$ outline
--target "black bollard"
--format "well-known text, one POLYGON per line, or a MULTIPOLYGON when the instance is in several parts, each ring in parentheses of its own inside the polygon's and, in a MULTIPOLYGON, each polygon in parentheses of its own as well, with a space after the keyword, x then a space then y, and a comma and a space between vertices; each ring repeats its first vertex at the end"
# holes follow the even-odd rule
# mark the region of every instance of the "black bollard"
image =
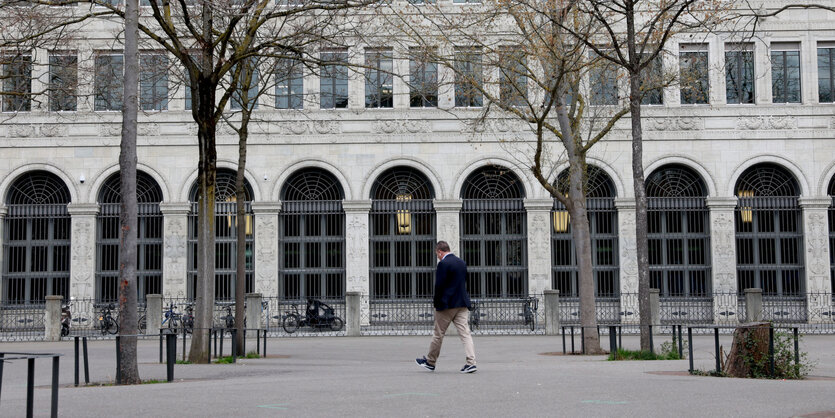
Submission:
POLYGON ((652 326, 653 325, 649 325, 649 336, 650 352, 653 353, 654 353, 653 331, 652 326))
POLYGON ((574 333, 574 326, 572 326, 570 327, 571 335, 571 353, 574 354, 575 352, 574 333))
POLYGON ((774 354, 774 332, 773 325, 769 323, 769 353, 770 375, 773 378, 775 373, 774 354))
POLYGON ((35 358, 28 358, 27 383, 27 399, 26 404, 27 412, 26 417, 32 417, 33 415, 34 385, 35 358))
POLYGON ((796 327, 794 328, 793 329, 794 347, 795 357, 795 368, 799 368, 800 364, 799 351, 799 341, 798 328, 796 327))
POLYGON ((688 339, 689 361, 689 372, 692 374, 694 370, 693 349, 692 334, 692 328, 688 326, 688 339))
POLYGON ((57 418, 58 414, 58 394, 59 372, 59 356, 53 356, 52 369, 52 375, 51 398, 51 417, 57 418))
POLYGON ((714 328, 715 340, 715 346, 716 368, 716 372, 717 374, 721 373, 721 355, 719 345, 719 328, 717 327, 718 328, 714 328))
POLYGON ((174 377, 174 365, 176 361, 176 334, 172 333, 166 334, 166 345, 167 357, 166 361, 167 369, 167 381, 169 382, 173 381, 174 377))
POLYGON ((82 337, 83 357, 84 372, 85 380, 85 385, 89 385, 90 382, 89 377, 89 365, 88 356, 87 341, 87 337, 82 337))
POLYGON ((163 330, 161 327, 159 335, 159 363, 162 364, 163 362, 163 330))
POLYGON ((221 328, 218 332, 220 335, 220 351, 216 353, 216 358, 219 358, 223 356, 223 352, 224 338, 225 331, 221 328))
POLYGON ((79 337, 75 335, 74 340, 74 384, 77 388, 79 385, 79 356, 79 337))
POLYGON ((183 352, 182 354, 182 358, 185 362, 186 356, 186 328, 184 325, 182 329, 183 331, 183 337, 182 350, 183 352))
POLYGON ((263 357, 266 358, 267 354, 267 329, 264 329, 263 332, 264 333, 263 338, 263 357))
POLYGON ((122 383, 121 378, 121 363, 120 336, 115 336, 116 350, 116 364, 117 368, 116 375, 116 384, 119 385, 122 383))
POLYGON ((609 326, 610 353, 612 354, 613 358, 617 358, 617 352, 618 348, 617 343, 617 337, 616 326, 609 326))
POLYGON ((580 329, 581 331, 581 353, 583 354, 587 353, 585 351, 584 330, 585 328, 581 325, 580 329))
POLYGON ((566 349, 565 328, 563 325, 561 334, 562 336, 562 342, 563 354, 566 354, 566 349))
POLYGON ((237 333, 237 329, 234 328, 230 330, 231 335, 230 340, 231 349, 232 361, 234 363, 236 363, 237 355, 238 355, 237 350, 236 337, 237 333))
POLYGON ((256 351, 260 358, 261 355, 260 348, 260 347, 260 330, 256 332, 256 351))
POLYGON ((683 346, 682 341, 683 343, 682 336, 682 325, 679 325, 678 327, 679 353, 679 358, 683 358, 683 346))

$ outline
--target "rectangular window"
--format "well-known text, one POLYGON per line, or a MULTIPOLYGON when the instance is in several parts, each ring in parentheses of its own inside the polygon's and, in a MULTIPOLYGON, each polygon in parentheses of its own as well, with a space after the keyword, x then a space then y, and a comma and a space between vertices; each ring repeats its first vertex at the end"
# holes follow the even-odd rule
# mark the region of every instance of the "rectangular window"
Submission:
POLYGON ((141 109, 147 111, 158 111, 167 110, 168 100, 168 57, 162 54, 140 54, 139 98, 141 109))
POLYGON ((455 53, 455 107, 481 107, 483 104, 483 96, 479 88, 482 84, 482 62, 481 51, 476 48, 456 48, 455 53))
POLYGON ((32 61, 31 56, 15 55, 15 56, 3 56, 3 92, 2 111, 6 112, 31 111, 31 83, 32 61))
POLYGON ((755 100, 755 86, 754 82, 755 72, 753 46, 750 44, 727 45, 725 53, 726 83, 726 96, 728 104, 753 104, 755 100))
POLYGON ((453 0, 453 3, 458 4, 476 4, 481 3, 481 0, 453 0))
POLYGON ((617 105, 619 100, 618 89, 617 67, 608 61, 598 57, 594 52, 590 58, 591 69, 589 71, 590 83, 590 105, 617 105))
POLYGON ((640 89, 642 94, 641 105, 659 105, 663 104, 663 85, 664 83, 661 56, 657 55, 641 72, 640 81, 640 89))
POLYGON ((799 43, 778 43, 771 43, 772 82, 772 103, 801 103, 801 98, 800 51, 799 50, 799 43))
MULTIPOLYGON (((232 110, 241 110, 245 104, 249 110, 253 110, 258 108, 259 82, 259 72, 257 66, 257 60, 251 58, 249 67, 242 67, 238 82, 239 87, 231 97, 230 104, 232 110), (245 103, 241 93, 244 86, 249 86, 245 103), (249 71, 249 76, 245 73, 249 71)), ((236 69, 233 67, 232 72, 236 69)))
POLYGON ((78 59, 76 55, 62 54, 51 54, 49 57, 49 105, 50 111, 77 111, 77 106, 78 64, 78 59))
POLYGON ((324 109, 343 108, 348 108, 348 69, 346 65, 348 58, 347 51, 331 51, 321 53, 321 60, 327 63, 321 66, 320 83, 320 108, 324 109))
POLYGON ((835 102, 835 43, 826 43, 828 44, 819 43, 817 51, 818 88, 819 92, 819 102, 824 103, 830 103, 835 102))
POLYGON ((365 108, 393 108, 393 63, 391 50, 387 49, 380 50, 367 50, 365 54, 365 62, 366 68, 365 73, 366 83, 365 108))
POLYGON ((682 44, 680 47, 679 59, 680 73, 680 92, 681 104, 705 104, 709 103, 709 75, 708 70, 709 56, 706 44, 682 44))
POLYGON ((275 73, 276 79, 276 101, 275 105, 277 109, 303 109, 303 68, 300 61, 292 59, 282 59, 277 62, 275 73))
POLYGON ((438 103, 438 67, 437 63, 429 62, 427 50, 415 48, 410 50, 410 107, 437 107, 438 103))
POLYGON ((523 52, 509 48, 501 52, 500 63, 500 99, 503 104, 510 106, 524 106, 527 102, 527 71, 526 58, 523 52))
POLYGON ((123 93, 123 70, 124 64, 123 55, 110 55, 102 54, 95 57, 95 86, 94 111, 118 111, 122 110, 123 93))

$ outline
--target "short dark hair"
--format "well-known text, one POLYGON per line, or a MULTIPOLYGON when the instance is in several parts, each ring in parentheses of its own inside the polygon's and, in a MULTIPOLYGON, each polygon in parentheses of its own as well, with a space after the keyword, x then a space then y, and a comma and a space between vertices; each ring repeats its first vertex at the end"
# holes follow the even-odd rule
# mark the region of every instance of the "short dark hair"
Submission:
POLYGON ((439 241, 436 245, 436 251, 450 252, 450 248, 449 244, 445 241, 439 241))

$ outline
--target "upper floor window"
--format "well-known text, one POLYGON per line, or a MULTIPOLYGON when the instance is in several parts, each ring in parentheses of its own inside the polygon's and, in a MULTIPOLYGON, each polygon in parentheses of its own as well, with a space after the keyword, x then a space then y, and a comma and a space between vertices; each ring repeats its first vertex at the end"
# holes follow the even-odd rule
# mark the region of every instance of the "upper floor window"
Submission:
POLYGON ((499 68, 500 74, 500 99, 503 104, 510 106, 524 106, 527 101, 527 71, 526 58, 523 52, 512 48, 508 48, 501 52, 500 64, 499 68))
POLYGON ((682 44, 680 47, 679 59, 680 75, 680 92, 681 104, 705 104, 709 103, 709 73, 708 75, 709 55, 706 44, 682 44))
POLYGON ((410 51, 410 107, 437 107, 438 103, 438 65, 427 58, 428 52, 426 49, 412 48, 410 51))
POLYGON ((230 104, 232 110, 241 110, 244 106, 250 110, 258 109, 259 83, 260 76, 258 68, 258 61, 255 59, 251 59, 246 63, 242 62, 236 65, 243 65, 238 80, 238 86, 233 95, 230 104), (246 98, 245 101, 242 94, 244 86, 248 86, 246 98))
POLYGON ((482 84, 482 57, 480 49, 476 48, 456 48, 455 53, 455 106, 460 107, 481 107, 483 104, 483 96, 479 88, 482 84))
POLYGON ((366 68, 365 73, 366 83, 365 108, 393 108, 393 75, 392 77, 393 66, 392 51, 389 49, 372 49, 365 52, 365 62, 366 68))
POLYGON ((94 111, 120 111, 122 108, 123 94, 123 77, 124 57, 120 54, 102 54, 95 57, 95 88, 94 111))
POLYGON ((276 101, 275 106, 279 109, 303 109, 303 68, 300 61, 292 59, 286 58, 278 61, 275 71, 276 81, 276 101))
POLYGON ((801 98, 800 53, 799 43, 778 43, 776 42, 771 44, 772 83, 772 103, 801 103, 801 98))
POLYGON ((31 55, 5 55, 3 58, 3 89, 2 112, 31 111, 31 85, 32 59, 31 55))
POLYGON ((322 53, 321 58, 326 64, 322 65, 320 77, 320 108, 324 109, 341 108, 348 108, 348 69, 346 65, 348 58, 347 51, 331 51, 322 53))
POLYGON ((726 84, 726 98, 728 104, 753 104, 755 99, 755 88, 754 83, 755 71, 753 45, 749 44, 727 44, 725 54, 726 84))
MULTIPOLYGON (((481 3, 481 0, 453 0, 453 3, 460 4, 476 4, 481 3)), ((434 3, 434 1, 429 1, 432 3, 434 3)))
POLYGON ((661 56, 657 55, 641 72, 640 77, 640 89, 642 94, 641 105, 659 105, 663 103, 663 93, 664 77, 662 65, 661 56))
POLYGON ((601 58, 596 53, 591 53, 590 60, 591 67, 589 72, 590 82, 590 105, 617 105, 619 99, 618 90, 617 67, 613 64, 606 60, 601 58))
POLYGON ((826 43, 818 43, 817 56, 818 81, 819 93, 819 102, 835 102, 835 42, 830 42, 826 43))
POLYGON ((140 108, 147 111, 155 111, 167 110, 168 102, 168 59, 166 55, 162 54, 142 54, 140 57, 140 88, 139 92, 140 108))
POLYGON ((49 109, 52 111, 77 111, 77 106, 78 64, 78 59, 76 55, 55 53, 49 56, 49 109))

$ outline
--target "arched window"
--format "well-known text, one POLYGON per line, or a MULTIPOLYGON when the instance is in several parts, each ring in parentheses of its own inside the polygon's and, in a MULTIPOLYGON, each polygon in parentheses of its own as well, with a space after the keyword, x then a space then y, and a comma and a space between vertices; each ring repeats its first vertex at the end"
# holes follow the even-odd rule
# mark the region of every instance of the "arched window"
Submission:
MULTIPOLYGON (((236 172, 228 169, 218 169, 216 178, 215 201, 215 300, 234 300, 237 271, 237 230, 239 226, 246 228, 245 269, 246 273, 245 292, 249 293, 253 292, 254 238, 254 225, 251 204, 253 192, 248 182, 244 181, 246 201, 245 206, 246 214, 244 222, 240 225, 237 218, 236 197, 236 172)), ((199 186, 196 182, 190 193, 191 211, 189 215, 189 271, 188 294, 189 299, 194 299, 197 278, 197 264, 198 200, 199 186)))
MULTIPOLYGON (((141 171, 137 171, 136 180, 136 192, 138 204, 137 245, 137 288, 139 301, 144 302, 146 294, 162 294, 162 286, 163 216, 158 205, 162 200, 162 190, 151 176, 141 171)), ((116 301, 118 297, 119 256, 121 199, 120 190, 120 173, 115 173, 106 180, 97 196, 100 209, 97 218, 96 245, 96 299, 100 302, 109 302, 116 301)))
POLYGON ((428 179, 417 170, 406 167, 396 167, 383 172, 373 184, 371 192, 372 206, 370 216, 370 238, 371 254, 370 259, 371 299, 416 298, 431 298, 433 293, 435 257, 434 250, 436 235, 435 213, 433 206, 434 191, 428 179))
POLYGON ((832 201, 828 211, 829 238, 831 281, 831 291, 833 296, 833 300, 835 300, 835 176, 833 176, 828 188, 828 193, 832 200, 832 201))
POLYGON ((651 287, 660 289, 662 297, 708 297, 711 292, 710 232, 709 221, 709 210, 706 205, 707 189, 701 177, 691 169, 682 165, 673 164, 661 167, 648 176, 646 182, 648 201, 648 241, 651 287))
MULTIPOLYGON (((618 232, 617 211, 614 205, 616 190, 610 177, 602 170, 593 166, 588 166, 586 183, 587 211, 590 228, 592 251, 592 261, 595 280, 595 293, 597 297, 619 297, 618 264, 618 232)), ((577 257, 571 229, 572 223, 565 206, 554 198, 551 229, 552 245, 552 256, 553 288, 560 291, 560 297, 579 297, 577 257)), ((566 194, 569 187, 569 170, 564 170, 558 177, 556 186, 561 193, 566 194)))
POLYGON ((462 258, 468 265, 468 276, 467 287, 471 297, 527 297, 527 249, 526 214, 523 200, 525 196, 523 185, 517 176, 507 168, 496 166, 486 166, 475 171, 465 180, 461 193, 463 204, 460 217, 461 223, 461 240, 462 258))
POLYGON ((22 175, 13 183, 6 197, 6 203, 8 210, 4 223, 3 291, 4 302, 9 304, 44 303, 46 295, 56 295, 69 296, 70 278, 70 246, 71 224, 67 206, 71 199, 69 190, 62 180, 55 175, 45 171, 33 171, 22 175))
POLYGON ((798 199, 799 188, 795 179, 788 171, 778 165, 765 163, 755 165, 745 170, 737 181, 735 191, 738 201, 735 218, 737 261, 738 289, 740 293, 749 288, 761 288, 766 296, 797 296, 804 291, 804 270, 802 220, 798 199))
POLYGON ((279 293, 285 300, 300 301, 309 297, 330 300, 344 300, 345 290, 345 217, 342 205, 344 193, 337 179, 327 171, 315 168, 301 169, 293 174, 284 185, 281 192, 282 208, 279 225, 279 293))

